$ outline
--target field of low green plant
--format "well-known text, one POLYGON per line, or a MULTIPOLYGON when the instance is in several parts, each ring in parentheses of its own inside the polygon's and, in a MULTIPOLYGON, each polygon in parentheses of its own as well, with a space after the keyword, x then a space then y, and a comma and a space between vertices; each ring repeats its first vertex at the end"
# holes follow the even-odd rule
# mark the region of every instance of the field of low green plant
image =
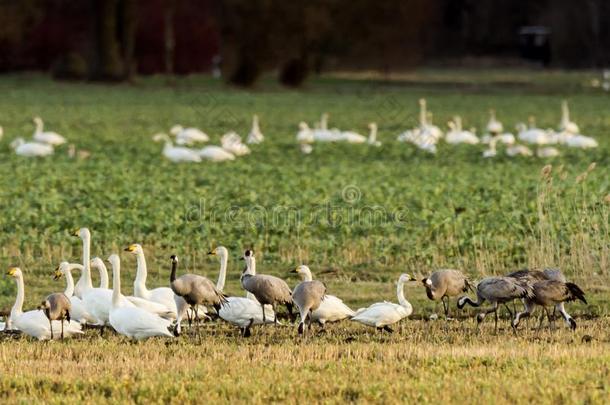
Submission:
MULTIPOLYGON (((135 85, 105 85, 53 82, 37 74, 0 77, 0 125, 5 129, 0 145, 0 266, 18 265, 24 270, 27 309, 51 292, 62 290, 64 285, 51 279, 53 269, 61 260, 80 261, 80 239, 69 236, 74 227, 89 226, 93 239, 92 253, 104 258, 134 242, 143 244, 149 265, 148 287, 168 285, 170 253, 181 256, 181 270, 217 277, 218 262, 205 254, 220 243, 231 251, 226 293, 240 296, 238 255, 248 247, 257 252, 257 271, 288 277, 287 271, 302 262, 353 308, 384 300, 395 300, 394 283, 402 271, 418 277, 443 266, 462 269, 473 279, 531 266, 558 266, 585 289, 591 305, 571 304, 567 308, 584 327, 573 334, 565 330, 512 337, 510 332, 471 334, 474 324, 465 322, 443 329, 442 324, 406 320, 396 336, 366 334, 361 327, 335 325, 325 334, 300 343, 291 327, 268 331, 245 343, 227 326, 208 326, 201 345, 187 337, 164 346, 162 340, 130 345, 121 339, 100 340, 92 332, 77 342, 42 344, 6 338, 0 341, 0 398, 64 400, 73 392, 85 399, 126 399, 143 402, 201 398, 255 400, 311 400, 458 401, 470 397, 511 402, 604 402, 608 397, 608 330, 610 263, 610 132, 609 95, 590 86, 594 73, 430 71, 388 79, 342 75, 313 79, 303 91, 285 90, 266 80, 251 92, 229 88, 207 77, 183 77, 170 87, 160 78, 143 78, 135 85), (584 134, 595 137, 601 146, 593 150, 562 149, 562 156, 552 159, 500 157, 483 159, 483 146, 441 146, 434 156, 395 141, 397 134, 416 125, 419 97, 426 97, 436 124, 443 127, 454 114, 461 114, 465 126, 483 130, 492 107, 507 130, 535 114, 539 128, 558 126, 561 99, 569 99, 572 116, 584 134), (265 143, 252 146, 252 154, 227 163, 172 164, 161 156, 162 145, 151 141, 151 136, 178 124, 203 128, 217 145, 222 134, 232 129, 246 137, 253 113, 259 114, 265 143), (367 123, 378 122, 382 147, 341 144, 315 145, 312 155, 303 155, 294 141, 299 121, 316 122, 322 112, 330 113, 330 126, 367 134, 367 123), (8 144, 17 136, 31 137, 33 115, 42 116, 48 129, 62 134, 80 150, 91 152, 87 159, 69 158, 66 146, 47 159, 26 159, 14 155, 8 144), (528 387, 521 398, 514 393, 519 383, 528 387), (449 391, 461 381, 457 397, 449 391), (169 385, 175 377, 182 383, 169 385)), ((406 288, 417 320, 436 310, 418 284, 406 288)), ((14 281, 0 277, 0 312, 8 311, 14 300, 14 281)), ((123 281, 128 294, 135 274, 135 259, 123 254, 123 281)))

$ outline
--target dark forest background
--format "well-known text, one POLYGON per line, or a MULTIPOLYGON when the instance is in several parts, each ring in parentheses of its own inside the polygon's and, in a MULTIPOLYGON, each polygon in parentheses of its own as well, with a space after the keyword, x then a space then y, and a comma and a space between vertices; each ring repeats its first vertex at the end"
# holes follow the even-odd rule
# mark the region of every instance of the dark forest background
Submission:
POLYGON ((226 78, 238 84, 249 85, 264 71, 278 71, 280 79, 287 84, 299 84, 310 74, 330 70, 357 70, 370 69, 386 72, 398 71, 419 66, 509 66, 523 64, 523 36, 518 33, 523 26, 541 26, 549 30, 546 57, 539 63, 545 66, 567 68, 588 68, 603 67, 610 64, 610 1, 602 0, 256 0, 0 0, 0 72, 27 70, 51 71, 55 78, 101 80, 132 80, 136 74, 182 74, 211 71, 216 65, 226 78))

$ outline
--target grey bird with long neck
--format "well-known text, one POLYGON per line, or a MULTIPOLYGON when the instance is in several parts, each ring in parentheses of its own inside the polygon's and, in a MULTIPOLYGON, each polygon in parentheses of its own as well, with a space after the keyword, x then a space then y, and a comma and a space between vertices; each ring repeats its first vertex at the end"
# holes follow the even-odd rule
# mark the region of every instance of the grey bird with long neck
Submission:
POLYGON ((311 326, 311 312, 319 308, 322 301, 323 301, 326 291, 326 287, 322 282, 315 280, 311 280, 311 273, 303 272, 303 268, 299 265, 293 272, 301 275, 303 281, 296 286, 292 294, 292 300, 298 307, 301 319, 298 328, 298 334, 304 334, 307 320, 309 317, 309 323, 311 326))
POLYGON ((243 288, 254 295, 263 308, 263 322, 266 322, 265 305, 271 305, 276 313, 275 320, 277 324, 277 316, 276 305, 285 305, 292 321, 293 316, 292 311, 293 307, 292 292, 285 281, 275 276, 260 274, 255 274, 256 264, 253 250, 246 250, 242 258, 246 263, 246 267, 241 277, 241 283, 243 288))
POLYGON ((198 310, 198 305, 213 306, 218 313, 221 307, 227 303, 225 294, 218 290, 212 281, 203 276, 192 274, 185 274, 179 277, 175 277, 179 259, 175 254, 170 257, 171 263, 170 284, 171 288, 176 295, 183 298, 191 307, 194 312, 196 321, 199 321, 198 310))
POLYGON ((470 285, 466 277, 461 271, 450 269, 442 269, 434 272, 427 278, 422 279, 422 282, 426 290, 427 297, 434 301, 441 300, 444 308, 445 318, 449 320, 449 309, 448 302, 450 297, 453 297, 468 291, 470 285))

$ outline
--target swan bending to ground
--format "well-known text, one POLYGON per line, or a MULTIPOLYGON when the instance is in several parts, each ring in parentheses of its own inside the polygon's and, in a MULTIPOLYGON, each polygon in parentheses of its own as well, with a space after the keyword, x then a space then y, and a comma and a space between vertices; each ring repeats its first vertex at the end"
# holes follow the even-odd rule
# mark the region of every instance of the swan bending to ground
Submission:
POLYGON ((47 145, 58 146, 63 144, 67 142, 65 138, 59 134, 54 132, 46 132, 42 130, 44 125, 42 119, 39 117, 34 117, 33 120, 36 126, 36 129, 33 136, 33 140, 37 142, 47 144, 47 145))
POLYGON ((120 262, 118 255, 114 254, 107 259, 112 264, 113 276, 112 305, 109 314, 109 323, 118 333, 134 339, 140 340, 155 336, 174 337, 170 331, 171 321, 164 319, 141 308, 124 305, 125 300, 121 299, 120 262))
POLYGON ((391 332, 393 331, 389 326, 412 314, 413 310, 412 306, 406 299, 404 295, 404 284, 409 281, 416 281, 407 274, 402 274, 399 279, 397 285, 397 296, 399 304, 388 302, 375 303, 367 308, 359 309, 351 320, 362 323, 362 324, 391 332))
MULTIPOLYGON (((17 294, 15 303, 11 310, 10 317, 11 327, 39 340, 50 340, 52 335, 51 332, 49 320, 41 310, 34 310, 23 312, 23 305, 25 294, 23 274, 20 268, 13 267, 8 270, 7 275, 15 279, 17 286, 17 294)), ((68 322, 64 320, 64 337, 68 337, 83 333, 81 324, 73 320, 68 322)), ((62 328, 60 321, 51 321, 54 329, 58 330, 62 328)), ((53 339, 59 339, 61 335, 55 334, 53 339)))
POLYGON ((184 162, 200 162, 202 159, 197 151, 186 147, 180 146, 174 146, 170 138, 166 134, 160 133, 153 136, 153 139, 155 142, 164 141, 163 156, 169 160, 175 163, 184 162))

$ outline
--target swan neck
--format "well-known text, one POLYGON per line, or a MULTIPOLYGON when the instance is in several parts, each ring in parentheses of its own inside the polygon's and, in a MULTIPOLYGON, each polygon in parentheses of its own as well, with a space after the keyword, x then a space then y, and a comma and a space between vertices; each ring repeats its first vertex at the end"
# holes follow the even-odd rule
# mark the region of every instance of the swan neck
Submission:
POLYGON ((90 234, 86 234, 83 240, 83 268, 81 276, 81 279, 83 279, 85 284, 85 289, 89 289, 93 288, 91 276, 90 257, 91 239, 90 234))
POLYGON ((147 276, 147 266, 144 254, 142 251, 138 251, 136 260, 137 264, 136 277, 134 283, 134 288, 136 296, 144 296, 147 292, 146 284, 147 276))
POLYGON ((406 300, 404 293, 404 283, 405 282, 399 281, 397 285, 397 297, 400 305, 406 308, 412 308, 411 304, 406 300))
POLYGON ((216 287, 219 291, 223 291, 224 289, 226 278, 226 273, 228 260, 228 256, 223 254, 224 255, 221 255, 220 265, 219 276, 217 282, 216 287))
POLYGON ((121 293, 120 269, 120 264, 117 262, 112 264, 113 282, 112 305, 113 308, 118 306, 119 304, 121 293))
POLYGON ((109 277, 107 269, 104 263, 102 261, 98 267, 98 269, 100 277, 100 288, 104 289, 108 289, 109 283, 109 277))
POLYGON ((369 143, 372 143, 376 141, 377 133, 377 128, 376 126, 372 126, 370 130, 369 137, 368 139, 369 143))
POLYGON ((17 316, 23 313, 23 305, 25 292, 24 289, 24 282, 23 277, 24 276, 20 275, 16 277, 17 290, 17 294, 14 306, 12 307, 10 315, 13 321, 17 316))
POLYGON ((40 120, 36 120, 35 124, 36 126, 36 133, 42 133, 43 131, 43 122, 40 120))
POLYGON ((66 280, 66 288, 64 292, 64 294, 68 297, 72 297, 74 293, 74 282, 70 267, 68 268, 64 271, 64 275, 66 280))

